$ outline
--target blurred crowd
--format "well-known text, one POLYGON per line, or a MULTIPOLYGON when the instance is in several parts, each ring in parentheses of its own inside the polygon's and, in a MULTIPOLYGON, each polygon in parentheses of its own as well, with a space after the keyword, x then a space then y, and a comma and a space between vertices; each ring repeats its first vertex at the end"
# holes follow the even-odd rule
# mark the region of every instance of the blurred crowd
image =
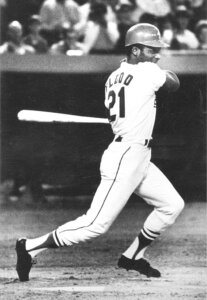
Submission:
POLYGON ((126 31, 133 25, 139 23, 148 23, 153 24, 159 28, 164 41, 169 44, 169 49, 180 50, 194 49, 207 50, 207 9, 205 0, 110 0, 17 0, 0 0, 1 14, 1 39, 0 54, 7 53, 15 53, 21 55, 28 53, 35 53, 39 54, 48 53, 54 55, 58 54, 75 55, 100 54, 119 54, 124 53, 124 39, 126 31))

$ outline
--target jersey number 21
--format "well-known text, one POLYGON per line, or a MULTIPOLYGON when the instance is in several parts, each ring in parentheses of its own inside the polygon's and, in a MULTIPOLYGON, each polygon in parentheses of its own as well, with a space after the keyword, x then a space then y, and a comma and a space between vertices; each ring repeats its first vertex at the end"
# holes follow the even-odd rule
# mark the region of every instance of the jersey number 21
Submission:
POLYGON ((107 116, 110 122, 111 122, 115 121, 117 116, 121 118, 124 118, 125 116, 125 88, 123 85, 117 94, 116 94, 114 90, 111 90, 108 95, 109 107, 107 112, 107 116), (111 113, 111 109, 113 108, 115 104, 118 99, 119 99, 119 111, 115 114, 112 115, 111 113))

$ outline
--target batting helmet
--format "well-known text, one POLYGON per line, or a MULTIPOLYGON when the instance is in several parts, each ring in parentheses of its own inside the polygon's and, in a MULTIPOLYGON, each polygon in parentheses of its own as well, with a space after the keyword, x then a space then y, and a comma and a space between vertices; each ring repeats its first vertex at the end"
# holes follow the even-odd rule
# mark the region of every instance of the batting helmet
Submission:
POLYGON ((164 48, 169 46, 161 40, 161 37, 159 29, 155 26, 147 23, 140 23, 133 26, 127 31, 125 39, 125 47, 135 44, 141 44, 146 46, 153 47, 164 48))

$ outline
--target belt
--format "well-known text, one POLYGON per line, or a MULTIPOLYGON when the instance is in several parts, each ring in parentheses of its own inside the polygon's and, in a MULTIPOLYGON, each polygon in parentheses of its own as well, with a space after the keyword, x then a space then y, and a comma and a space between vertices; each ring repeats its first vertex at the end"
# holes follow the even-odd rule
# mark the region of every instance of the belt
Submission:
MULTIPOLYGON (((138 142, 142 143, 141 144, 145 146, 150 147, 152 146, 152 139, 145 139, 138 142)), ((121 136, 117 136, 119 137, 116 137, 115 142, 121 142, 123 138, 121 136)))

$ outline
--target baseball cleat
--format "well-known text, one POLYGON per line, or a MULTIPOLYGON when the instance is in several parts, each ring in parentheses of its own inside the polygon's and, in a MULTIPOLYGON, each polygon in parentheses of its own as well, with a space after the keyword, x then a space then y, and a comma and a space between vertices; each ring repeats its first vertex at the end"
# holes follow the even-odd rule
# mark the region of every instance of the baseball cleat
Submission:
POLYGON ((151 267, 150 263, 146 260, 142 258, 141 258, 137 260, 130 259, 122 255, 119 260, 118 262, 118 266, 119 268, 123 268, 127 270, 133 270, 137 271, 141 274, 143 274, 147 276, 148 277, 161 277, 161 273, 158 270, 151 267))
POLYGON ((33 264, 35 263, 32 258, 31 256, 26 249, 25 245, 26 241, 26 239, 25 238, 21 238, 16 241, 16 248, 15 248, 17 255, 17 259, 16 270, 20 281, 29 281, 29 273, 33 264))

